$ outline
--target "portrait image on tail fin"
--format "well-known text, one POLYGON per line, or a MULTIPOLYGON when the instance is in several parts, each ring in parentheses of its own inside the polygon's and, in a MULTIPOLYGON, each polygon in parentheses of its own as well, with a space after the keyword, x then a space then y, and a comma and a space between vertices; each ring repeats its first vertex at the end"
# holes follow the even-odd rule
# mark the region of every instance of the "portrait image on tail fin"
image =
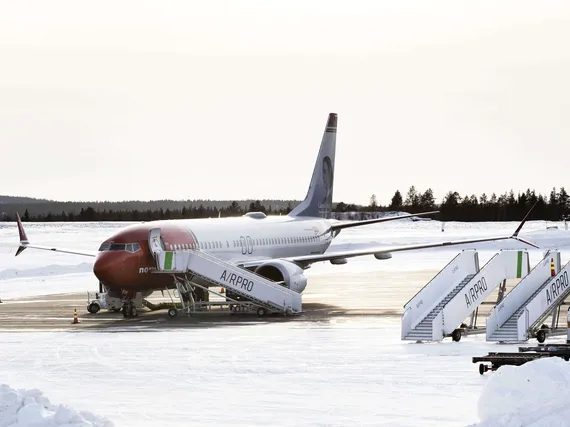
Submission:
POLYGON ((333 187, 334 173, 331 160, 329 156, 323 156, 322 168, 323 190, 324 197, 319 205, 319 212, 321 217, 326 218, 330 218, 332 210, 332 191, 333 187))

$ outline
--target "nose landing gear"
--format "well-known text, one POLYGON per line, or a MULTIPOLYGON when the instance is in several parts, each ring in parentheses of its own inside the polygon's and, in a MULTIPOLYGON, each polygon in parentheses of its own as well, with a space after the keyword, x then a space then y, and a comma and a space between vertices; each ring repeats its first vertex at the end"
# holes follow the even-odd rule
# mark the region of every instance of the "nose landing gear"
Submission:
POLYGON ((135 304, 131 301, 124 303, 122 309, 122 313, 125 318, 129 318, 136 317, 137 315, 137 310, 135 304))

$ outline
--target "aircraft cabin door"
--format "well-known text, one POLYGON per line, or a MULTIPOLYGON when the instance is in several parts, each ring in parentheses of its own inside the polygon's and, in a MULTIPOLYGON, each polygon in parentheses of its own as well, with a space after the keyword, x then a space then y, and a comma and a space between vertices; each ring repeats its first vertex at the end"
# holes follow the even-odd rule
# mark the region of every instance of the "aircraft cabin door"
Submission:
POLYGON ((149 247, 151 252, 156 259, 161 252, 165 251, 164 245, 161 236, 161 228, 156 228, 149 231, 149 247))

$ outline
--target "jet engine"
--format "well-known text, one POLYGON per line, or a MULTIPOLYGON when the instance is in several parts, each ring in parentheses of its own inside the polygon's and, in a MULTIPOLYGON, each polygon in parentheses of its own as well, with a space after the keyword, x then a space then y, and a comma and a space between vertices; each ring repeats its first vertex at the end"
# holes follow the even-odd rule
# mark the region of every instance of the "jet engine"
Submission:
POLYGON ((274 281, 279 282, 283 281, 286 287, 299 293, 302 293, 307 284, 307 279, 303 273, 303 269, 295 264, 288 261, 280 260, 273 260, 260 265, 254 270, 255 273, 274 281))

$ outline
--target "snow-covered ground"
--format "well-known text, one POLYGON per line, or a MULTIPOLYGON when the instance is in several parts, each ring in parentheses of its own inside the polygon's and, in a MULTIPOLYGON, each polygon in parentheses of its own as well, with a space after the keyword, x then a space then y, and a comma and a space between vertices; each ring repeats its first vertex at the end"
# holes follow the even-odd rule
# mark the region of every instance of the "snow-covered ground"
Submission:
MULTIPOLYGON (((496 419, 504 414, 487 408, 485 402, 494 401, 493 393, 505 393, 505 387, 521 387, 511 378, 493 388, 498 372, 481 376, 471 358, 492 351, 516 351, 517 345, 500 345, 485 342, 484 336, 469 336, 456 343, 447 340, 441 343, 419 344, 400 341, 400 317, 333 318, 311 322, 271 322, 260 324, 224 324, 219 326, 178 330, 140 330, 129 327, 120 332, 0 332, 0 383, 18 389, 40 389, 54 402, 106 417, 117 426, 255 425, 336 426, 352 425, 421 426, 464 426, 481 422, 485 425, 506 425, 496 419)), ((78 256, 28 250, 16 258, 17 234, 14 224, 1 224, 0 229, 0 297, 7 300, 21 296, 94 290, 96 283, 89 260, 78 256)), ((335 245, 360 244, 375 241, 391 245, 513 233, 516 223, 447 223, 442 234, 440 223, 432 221, 402 221, 342 231, 335 245)), ((379 261, 370 256, 355 259, 343 266, 317 264, 306 272, 309 279, 342 271, 354 272, 352 283, 358 287, 358 272, 386 270, 398 272, 441 269, 460 248, 397 253, 391 260, 379 261)), ((39 244, 94 249, 110 234, 126 224, 27 224, 28 238, 39 244)), ((563 262, 568 262, 570 251, 570 233, 558 222, 559 230, 547 230, 545 222, 530 222, 520 235, 538 244, 563 248, 563 262)), ((500 247, 523 247, 504 243, 487 245, 480 258, 482 264, 500 247)), ((531 250, 531 264, 542 257, 542 250, 531 250)))

